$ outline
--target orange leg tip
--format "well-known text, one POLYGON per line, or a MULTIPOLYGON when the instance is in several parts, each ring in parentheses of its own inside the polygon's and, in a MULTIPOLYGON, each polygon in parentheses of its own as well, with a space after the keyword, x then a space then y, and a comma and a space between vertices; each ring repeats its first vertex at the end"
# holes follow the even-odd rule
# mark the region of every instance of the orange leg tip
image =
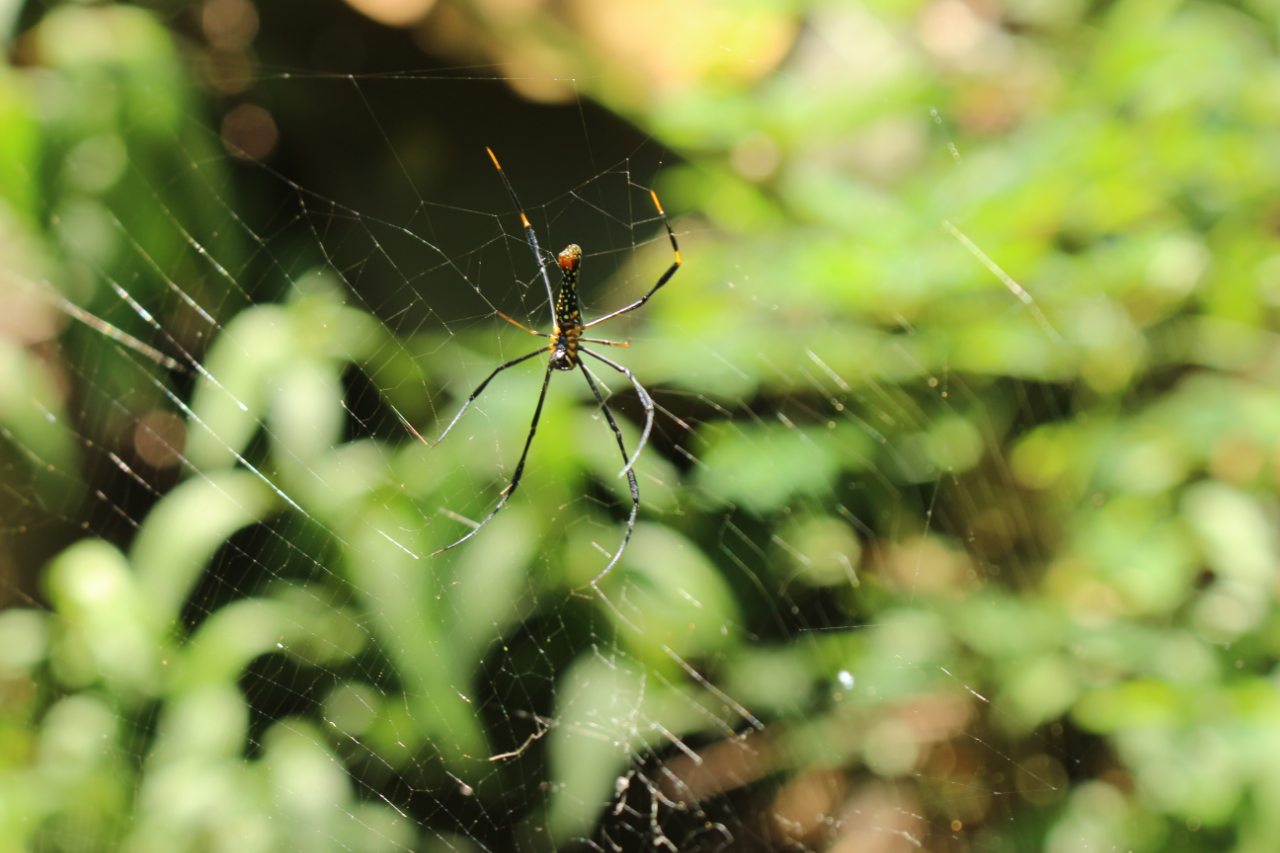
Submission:
POLYGON ((665 215, 665 213, 655 192, 657 191, 651 190, 651 196, 654 203, 659 213, 665 215))
POLYGON ((497 169, 501 170, 501 167, 496 157, 491 148, 487 147, 486 146, 486 150, 491 158, 492 161, 497 169))

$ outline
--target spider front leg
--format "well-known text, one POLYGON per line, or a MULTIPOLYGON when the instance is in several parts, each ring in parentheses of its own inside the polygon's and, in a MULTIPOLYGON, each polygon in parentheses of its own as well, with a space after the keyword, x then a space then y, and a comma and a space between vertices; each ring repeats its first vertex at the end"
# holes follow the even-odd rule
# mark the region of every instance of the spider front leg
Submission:
POLYGON ((526 235, 526 242, 530 247, 539 266, 539 271, 547 291, 548 301, 548 306, 553 307, 555 302, 549 277, 547 273, 545 260, 539 247, 536 234, 517 196, 514 188, 491 148, 486 149, 504 184, 520 216, 526 235))
MULTIPOLYGON (((526 441, 510 482, 504 490, 498 503, 491 512, 468 533, 456 541, 427 555, 434 556, 456 547, 474 536, 488 524, 506 504, 516 490, 520 482, 533 439, 536 432, 544 405, 554 364, 549 362, 526 441)), ((502 365, 482 383, 467 401, 468 406, 498 372, 544 351, 539 350, 530 354, 502 365)), ((461 410, 441 436, 441 440, 461 415, 461 410)))
MULTIPOLYGON (((597 584, 613 567, 618 562, 630 539, 637 519, 639 506, 639 492, 636 478, 628 463, 626 471, 632 502, 631 510, 622 542, 606 566, 591 582, 592 587, 598 589, 597 584)), ((627 453, 621 432, 605 400, 584 364, 579 361, 579 367, 598 402, 616 439, 624 460, 627 460, 627 453)))
POLYGON ((662 207, 655 192, 651 190, 650 193, 668 235, 674 255, 674 261, 661 276, 656 284, 644 295, 634 302, 586 324, 582 328, 587 329, 605 322, 618 316, 640 308, 662 287, 673 277, 682 264, 682 260, 676 236, 667 221, 662 207))

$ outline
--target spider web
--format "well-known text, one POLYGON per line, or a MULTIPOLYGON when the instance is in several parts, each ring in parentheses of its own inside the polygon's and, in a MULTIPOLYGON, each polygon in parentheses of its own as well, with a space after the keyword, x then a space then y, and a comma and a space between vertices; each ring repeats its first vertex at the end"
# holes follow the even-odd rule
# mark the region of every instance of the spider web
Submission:
MULTIPOLYGON (((785 323, 786 300, 744 264, 731 282, 699 271, 717 251, 715 230, 695 217, 676 220, 691 265, 640 315, 600 329, 633 344, 625 356, 659 392, 659 425, 639 465, 643 514, 629 549, 596 595, 588 586, 620 543, 628 503, 613 439, 581 380, 556 374, 521 489, 485 532, 455 551, 428 557, 487 514, 507 484, 533 412, 541 360, 503 372, 445 443, 426 447, 407 427, 433 437, 492 367, 540 343, 498 317, 500 310, 544 330, 550 317, 541 278, 497 175, 470 168, 465 204, 438 203, 424 194, 372 98, 389 86, 410 90, 482 85, 436 79, 295 78, 262 81, 278 102, 326 98, 336 114, 367 126, 401 190, 390 202, 309 188, 189 119, 171 162, 154 170, 131 154, 122 168, 162 227, 150 234, 108 209, 55 216, 55 230, 101 293, 67 330, 64 363, 81 398, 47 426, 80 450, 85 472, 54 464, 47 489, 67 494, 61 519, 90 533, 53 560, 51 597, 83 622, 54 655, 59 682, 73 690, 49 715, 119 743, 106 760, 137 768, 129 817, 106 836, 137 850, 185 847, 195 835, 247 847, 381 849, 543 847, 719 849, 862 833, 887 846, 924 839, 932 819, 915 796, 866 785, 849 817, 833 815, 848 783, 833 768, 859 757, 892 778, 912 766, 921 745, 962 735, 980 697, 929 643, 931 616, 914 609, 871 627, 861 623, 861 551, 879 538, 890 581, 909 593, 934 585, 966 587, 978 577, 935 534, 964 534, 973 519, 942 517, 940 493, 966 488, 917 443, 955 419, 954 393, 974 405, 974 393, 948 373, 931 374, 902 346, 894 369, 926 374, 895 388, 830 364, 844 330, 832 322, 771 353, 756 352, 755 330, 785 323), (874 708, 883 681, 943 683, 907 720, 880 719, 862 741, 828 742, 823 727, 874 708), (826 482, 831 453, 862 472, 855 485, 826 482), (852 664, 857 646, 886 641, 879 672, 852 664), (108 605, 74 599, 96 580, 113 588, 108 605), (720 313, 749 317, 754 329, 716 329, 720 313), (810 673, 785 672, 790 649, 813 661, 810 673), (775 802, 770 824, 752 822, 752 802, 775 802), (775 512, 793 518, 769 534, 759 518, 775 512), (134 636, 94 620, 123 619, 132 611, 134 636), (663 311, 665 301, 701 303, 696 311, 663 311), (820 767, 804 769, 806 750, 821 747, 820 767), (770 460, 744 469, 744 455, 770 460)), ((645 292, 671 257, 647 197, 665 153, 646 144, 604 169, 590 156, 586 179, 546 196, 542 164, 518 144, 500 153, 545 247, 583 242, 588 317, 645 292)), ((962 815, 1002 787, 944 780, 931 807, 962 815)), ((639 405, 623 378, 598 371, 634 449, 639 405)), ((965 748, 1046 788, 1053 785, 979 735, 965 748)), ((94 834, 85 824, 51 822, 43 843, 79 850, 94 834)), ((47 530, 41 486, 19 500, 47 530)))
MULTIPOLYGON (((719 199, 721 217, 688 205, 700 167, 622 128, 584 99, 545 111, 515 102, 502 81, 462 72, 343 76, 269 69, 255 76, 250 108, 219 102, 219 129, 185 99, 169 139, 136 123, 119 135, 86 133, 61 116, 62 174, 79 188, 50 212, 50 233, 66 257, 10 270, 8 288, 57 330, 40 359, 58 380, 29 390, 26 417, 5 427, 5 525, 14 564, 45 567, 40 587, 16 575, 7 630, 44 638, 27 661, 43 693, 25 731, 37 741, 49 797, 25 800, 39 849, 436 850, 999 849, 1003 837, 1044 837, 1014 802, 1048 806, 1106 750, 1059 719, 1071 699, 1038 691, 1052 673, 1030 671, 993 706, 964 642, 1014 648, 1034 633, 996 592, 1037 580, 1055 544, 1024 505, 1005 436, 1068 416, 1067 348, 1053 321, 968 231, 965 173, 940 116, 908 103, 892 119, 920 124, 939 161, 955 164, 954 206, 922 224, 871 190, 813 192, 812 222, 859 220, 871 238, 823 246, 849 281, 840 316, 818 312, 816 257, 788 251, 787 234, 747 242, 733 227, 757 214, 753 198, 719 199), (666 203, 686 264, 644 308, 598 328, 659 404, 654 434, 637 463, 641 521, 615 569, 591 587, 622 541, 630 504, 616 442, 586 383, 574 373, 554 374, 520 488, 490 525, 458 549, 430 556, 474 527, 502 497, 525 442, 545 365, 540 357, 500 373, 443 443, 433 439, 495 366, 544 344, 500 315, 545 332, 551 319, 540 271, 484 144, 501 158, 554 273, 551 254, 573 241, 585 248, 581 287, 588 321, 645 294, 673 258, 649 190, 666 203), (982 343, 945 347, 920 282, 957 265, 982 343), (1024 362, 1021 378, 983 378, 1011 350, 1024 362), (489 105, 455 138, 441 135, 472 101, 489 105), (901 249, 927 230, 939 237, 908 264, 901 249), (308 126, 292 112, 323 102, 325 122, 308 126), (861 275, 897 264, 890 282, 861 275), (986 595, 989 606, 960 611, 960 602, 986 595)), ((631 452, 644 415, 625 377, 594 366, 631 452)), ((37 81, 73 106, 101 95, 100 81, 66 67, 37 81)), ((816 77, 800 53, 773 80, 816 77)), ((1106 834, 1079 816, 1072 839, 1106 834)), ((1093 793, 1117 821, 1109 787, 1093 793)))

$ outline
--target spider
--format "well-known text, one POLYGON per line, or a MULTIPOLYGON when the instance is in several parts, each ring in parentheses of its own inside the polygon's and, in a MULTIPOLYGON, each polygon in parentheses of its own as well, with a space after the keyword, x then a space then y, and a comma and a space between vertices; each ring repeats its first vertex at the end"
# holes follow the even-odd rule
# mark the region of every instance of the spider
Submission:
POLYGON ((639 491, 633 467, 649 438, 654 420, 654 405, 651 397, 629 369, 582 345, 586 343, 623 347, 630 344, 583 336, 584 331, 641 307, 674 276, 682 262, 678 243, 655 192, 651 190, 650 194, 668 235, 674 254, 674 261, 647 293, 629 305, 584 324, 577 291, 577 281, 583 253, 580 246, 572 243, 559 253, 557 261, 562 277, 558 296, 553 295, 545 261, 535 233, 511 183, 491 149, 486 149, 508 192, 520 218, 546 288, 553 321, 552 333, 536 331, 497 311, 499 316, 529 333, 550 339, 548 345, 499 365, 473 391, 434 444, 442 442, 468 408, 499 373, 545 352, 551 353, 526 440, 510 481, 493 510, 467 534, 429 555, 434 556, 456 547, 476 535, 502 510, 519 485, 532 442, 536 433, 553 371, 568 371, 580 368, 616 439, 625 465, 618 476, 627 478, 632 505, 622 542, 605 567, 592 582, 592 587, 610 571, 620 558, 633 532, 639 508, 639 491), (623 438, 613 415, 583 359, 583 355, 589 356, 625 376, 634 386, 645 411, 645 424, 634 454, 628 457, 623 438))

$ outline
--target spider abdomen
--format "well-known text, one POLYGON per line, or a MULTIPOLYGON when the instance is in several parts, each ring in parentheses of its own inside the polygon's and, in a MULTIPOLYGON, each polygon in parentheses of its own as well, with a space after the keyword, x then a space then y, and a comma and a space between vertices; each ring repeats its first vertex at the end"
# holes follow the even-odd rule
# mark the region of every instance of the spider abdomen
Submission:
POLYGON ((583 333, 580 303, 575 288, 583 250, 576 244, 570 244, 556 257, 562 272, 562 281, 555 307, 555 330, 553 335, 551 365, 556 370, 573 370, 580 362, 578 340, 583 333))

